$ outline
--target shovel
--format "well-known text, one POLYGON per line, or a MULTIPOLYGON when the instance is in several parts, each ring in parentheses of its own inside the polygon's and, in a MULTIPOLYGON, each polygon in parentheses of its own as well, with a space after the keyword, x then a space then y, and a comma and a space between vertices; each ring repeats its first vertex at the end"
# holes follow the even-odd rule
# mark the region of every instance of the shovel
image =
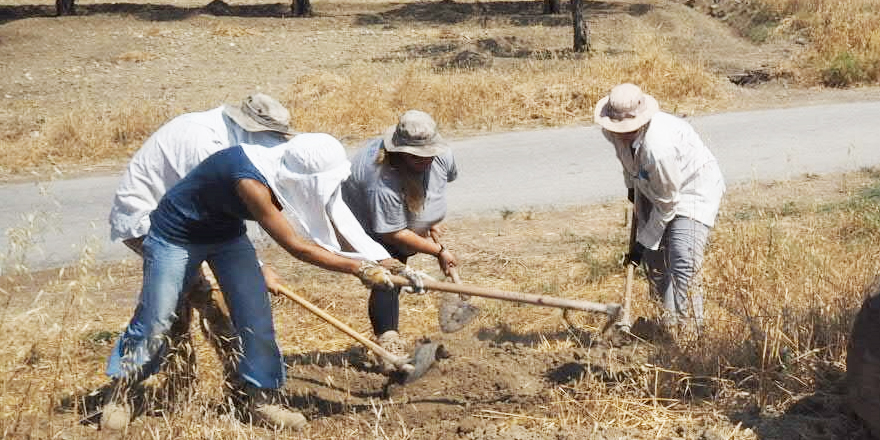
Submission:
POLYGON ((395 366, 396 371, 391 373, 390 377, 391 381, 401 384, 409 383, 421 377, 433 364, 437 357, 437 352, 443 350, 442 345, 428 341, 420 341, 416 346, 415 351, 412 357, 400 357, 395 355, 356 331, 330 314, 311 303, 284 286, 279 286, 278 291, 284 296, 292 300, 312 313, 362 344, 384 360, 395 366))
MULTIPOLYGON (((441 298, 438 310, 438 320, 441 331, 445 333, 453 333, 459 331, 476 318, 480 311, 477 307, 469 303, 465 295, 449 293, 447 291, 441 298)), ((454 266, 449 269, 450 275, 454 283, 461 284, 461 280, 457 270, 454 266)), ((440 243, 438 235, 432 230, 430 234, 432 239, 439 245, 440 243)))
MULTIPOLYGON (((441 330, 445 333, 451 333, 459 331, 472 321, 478 316, 480 309, 467 301, 466 296, 447 292, 442 295, 438 311, 438 320, 441 330)), ((452 279, 455 284, 462 284, 456 268, 450 268, 450 274, 452 279)))

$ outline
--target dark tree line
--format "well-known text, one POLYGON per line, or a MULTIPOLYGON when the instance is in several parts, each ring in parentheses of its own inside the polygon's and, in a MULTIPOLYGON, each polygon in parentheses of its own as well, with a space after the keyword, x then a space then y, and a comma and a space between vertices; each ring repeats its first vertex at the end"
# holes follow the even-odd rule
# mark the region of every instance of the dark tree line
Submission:
MULTIPOLYGON (((590 34, 588 24, 583 18, 582 7, 582 0, 570 0, 570 6, 574 30, 573 45, 574 52, 587 52, 590 48, 590 34)), ((309 0, 292 0, 291 8, 294 16, 305 17, 312 15, 312 8, 309 0)), ((56 12, 58 16, 75 15, 75 0, 56 0, 56 12)), ((561 12, 561 7, 560 0, 543 0, 543 14, 557 14, 561 12)))
MULTIPOLYGON (((292 0, 291 9, 295 16, 311 16, 312 10, 310 0, 292 0)), ((75 15, 75 0, 56 0, 55 7, 56 5, 56 15, 61 16, 75 15)))

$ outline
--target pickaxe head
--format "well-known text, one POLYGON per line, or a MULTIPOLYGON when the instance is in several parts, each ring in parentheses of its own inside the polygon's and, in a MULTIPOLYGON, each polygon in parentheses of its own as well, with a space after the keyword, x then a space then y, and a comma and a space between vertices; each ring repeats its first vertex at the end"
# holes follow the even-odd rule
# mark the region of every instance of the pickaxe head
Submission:
POLYGON ((436 342, 432 342, 426 338, 416 343, 415 349, 411 360, 405 366, 394 371, 389 374, 389 380, 385 388, 392 384, 403 385, 411 383, 424 375, 433 365, 436 360, 449 357, 443 345, 436 342))
POLYGON ((441 331, 445 333, 451 333, 459 331, 476 318, 480 312, 479 308, 464 300, 458 295, 450 293, 446 293, 442 296, 438 310, 438 320, 441 331))

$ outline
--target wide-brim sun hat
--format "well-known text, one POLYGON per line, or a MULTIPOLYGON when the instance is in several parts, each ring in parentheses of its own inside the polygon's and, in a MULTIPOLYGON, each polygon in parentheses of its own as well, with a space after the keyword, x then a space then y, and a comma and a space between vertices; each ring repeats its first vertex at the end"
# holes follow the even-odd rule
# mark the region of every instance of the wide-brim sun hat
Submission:
POLYGON ((280 204, 284 215, 298 233, 329 251, 350 258, 380 261, 391 257, 386 249, 370 237, 363 229, 360 223, 344 202, 341 193, 341 184, 350 174, 350 164, 343 145, 331 135, 323 133, 301 133, 284 143, 271 148, 243 143, 241 147, 251 162, 263 176, 280 204))
POLYGON ((270 131, 288 135, 297 134, 290 127, 290 112, 276 100, 262 93, 258 93, 249 96, 242 101, 240 105, 224 105, 223 112, 237 124, 245 130, 252 132, 270 131))
POLYGON ((659 105, 656 99, 642 91, 637 85, 625 83, 614 87, 609 94, 597 103, 594 114, 594 121, 608 131, 619 133, 624 133, 636 131, 649 122, 654 115, 659 111, 659 105))
POLYGON ((432 117, 423 111, 415 110, 409 110, 400 117, 398 124, 387 129, 384 135, 384 148, 389 152, 396 152, 405 153, 421 157, 434 157, 445 153, 448 149, 448 145, 437 131, 436 123, 432 117))

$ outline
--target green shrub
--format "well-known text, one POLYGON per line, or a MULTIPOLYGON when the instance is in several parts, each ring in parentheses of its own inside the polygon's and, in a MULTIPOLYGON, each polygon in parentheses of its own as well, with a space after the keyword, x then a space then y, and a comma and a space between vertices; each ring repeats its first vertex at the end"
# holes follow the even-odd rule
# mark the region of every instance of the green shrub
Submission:
POLYGON ((830 87, 846 87, 855 83, 866 81, 870 78, 869 72, 864 63, 848 51, 843 51, 838 54, 821 73, 823 84, 830 87))

